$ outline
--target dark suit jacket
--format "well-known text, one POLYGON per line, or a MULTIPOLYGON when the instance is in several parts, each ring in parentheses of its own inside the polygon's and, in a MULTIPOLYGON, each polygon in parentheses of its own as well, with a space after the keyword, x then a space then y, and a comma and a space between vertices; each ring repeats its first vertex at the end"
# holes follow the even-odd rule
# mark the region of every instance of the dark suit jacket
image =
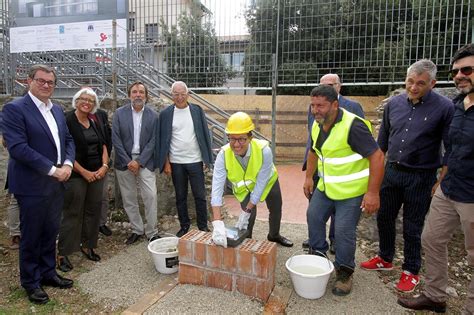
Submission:
MULTIPOLYGON (((358 103, 352 100, 345 98, 340 94, 338 98, 339 107, 346 109, 350 112, 355 114, 362 118, 365 118, 364 112, 362 106, 358 103)), ((311 143, 311 134, 312 126, 314 121, 314 117, 311 112, 311 107, 309 107, 308 112, 308 120, 307 118, 308 126, 308 136, 303 164, 302 169, 304 171, 306 170, 306 166, 308 153, 310 149, 311 143)))
MULTIPOLYGON (((8 179, 9 191, 14 194, 27 195, 47 195, 57 190, 57 186, 63 184, 47 174, 57 162, 57 149, 51 132, 43 116, 28 94, 5 105, 3 109, 4 117, 3 131, 10 157, 8 168, 8 179)), ((74 163, 75 155, 75 146, 67 127, 63 111, 59 105, 53 105, 51 112, 57 123, 61 150, 61 164, 67 159, 74 163)))
MULTIPOLYGON (((102 166, 102 159, 98 165, 90 165, 88 158, 88 145, 82 129, 82 126, 78 120, 75 114, 75 110, 66 113, 66 121, 69 129, 74 141, 76 148, 76 160, 81 166, 90 171, 95 171, 102 166)), ((101 160, 103 151, 103 145, 106 144, 104 137, 100 131, 98 125, 91 120, 91 126, 98 136, 99 137, 98 154, 101 160)), ((72 176, 80 176, 79 174, 73 171, 72 176)))
MULTIPOLYGON (((131 153, 133 146, 133 121, 131 105, 129 103, 116 110, 113 118, 112 129, 112 141, 115 152, 115 156, 114 165, 117 170, 127 170, 127 164, 132 161, 132 157, 131 153)), ((140 137, 140 153, 138 158, 136 159, 140 165, 152 171, 155 169, 154 163, 155 143, 156 125, 158 120, 156 111, 145 105, 142 119, 140 137)))
MULTIPOLYGON (((163 172, 165 162, 168 155, 171 141, 172 126, 175 104, 169 106, 160 112, 157 133, 157 141, 155 159, 156 157, 156 166, 163 172)), ((200 106, 195 104, 188 104, 190 108, 190 111, 193 122, 195 134, 199 145, 203 161, 204 164, 209 165, 213 163, 213 157, 211 147, 211 139, 204 112, 200 106)))

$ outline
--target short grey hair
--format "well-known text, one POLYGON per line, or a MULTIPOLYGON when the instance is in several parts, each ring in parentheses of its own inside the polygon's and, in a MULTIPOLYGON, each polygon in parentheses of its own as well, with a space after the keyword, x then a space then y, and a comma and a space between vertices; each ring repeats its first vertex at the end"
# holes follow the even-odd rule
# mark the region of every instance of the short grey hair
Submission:
POLYGON ((95 114, 95 113, 99 107, 99 102, 97 94, 90 88, 88 87, 80 89, 73 97, 72 102, 72 106, 75 110, 76 108, 76 102, 79 97, 84 94, 91 96, 93 96, 95 100, 95 106, 92 108, 91 113, 91 114, 95 114))
POLYGON ((427 59, 422 59, 418 61, 417 61, 410 66, 407 70, 407 75, 414 73, 418 75, 420 75, 426 72, 429 76, 431 80, 435 80, 436 78, 437 71, 437 67, 431 60, 427 59))
POLYGON ((176 81, 172 84, 171 88, 171 92, 173 92, 175 87, 179 85, 181 85, 185 87, 186 91, 186 93, 190 93, 189 92, 187 85, 182 81, 176 81))

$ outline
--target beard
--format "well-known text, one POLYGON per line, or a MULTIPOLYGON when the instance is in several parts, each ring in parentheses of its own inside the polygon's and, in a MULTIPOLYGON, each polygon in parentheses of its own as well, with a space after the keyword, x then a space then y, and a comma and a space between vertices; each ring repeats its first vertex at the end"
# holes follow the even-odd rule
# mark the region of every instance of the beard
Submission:
POLYGON ((474 91, 474 86, 472 80, 469 78, 461 78, 463 79, 456 80, 455 83, 456 87, 460 93, 465 94, 473 93, 474 91), (470 86, 467 86, 462 88, 457 85, 461 82, 464 81, 468 82, 470 86))
POLYGON ((138 108, 142 108, 144 105, 144 100, 140 99, 136 98, 138 99, 134 99, 132 102, 133 107, 138 108))

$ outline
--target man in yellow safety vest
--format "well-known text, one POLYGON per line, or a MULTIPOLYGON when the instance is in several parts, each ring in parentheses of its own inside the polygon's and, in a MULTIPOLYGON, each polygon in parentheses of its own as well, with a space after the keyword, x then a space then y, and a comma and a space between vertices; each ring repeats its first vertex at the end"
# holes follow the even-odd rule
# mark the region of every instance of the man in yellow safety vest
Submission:
POLYGON ((376 212, 380 206, 379 190, 383 175, 383 164, 384 156, 371 134, 371 126, 369 122, 339 107, 337 93, 331 86, 321 85, 311 90, 311 111, 315 118, 312 128, 312 138, 311 149, 308 155, 306 177, 303 188, 306 196, 311 199, 307 212, 307 217, 309 237, 309 254, 325 254, 329 247, 326 238, 326 223, 331 214, 335 213, 335 230, 336 252, 335 256, 336 280, 333 294, 340 296, 350 294, 352 286, 352 275, 355 267, 356 227, 362 211, 370 214, 376 212), (316 188, 313 192, 313 176, 316 170, 320 178, 316 188))
POLYGON ((290 247, 294 245, 291 241, 280 235, 280 225, 282 210, 282 200, 277 171, 273 163, 273 156, 267 141, 252 138, 252 132, 255 127, 249 115, 239 111, 229 118, 225 131, 230 142, 222 147, 215 161, 212 185, 211 203, 213 214, 213 241, 218 245, 226 247, 227 243, 225 227, 221 217, 222 198, 227 178, 232 185, 233 193, 240 203, 242 210, 236 225, 240 230, 248 230, 248 237, 251 238, 257 210, 256 203, 265 201, 269 210, 269 232, 267 238, 270 241, 276 242, 283 246, 290 247))

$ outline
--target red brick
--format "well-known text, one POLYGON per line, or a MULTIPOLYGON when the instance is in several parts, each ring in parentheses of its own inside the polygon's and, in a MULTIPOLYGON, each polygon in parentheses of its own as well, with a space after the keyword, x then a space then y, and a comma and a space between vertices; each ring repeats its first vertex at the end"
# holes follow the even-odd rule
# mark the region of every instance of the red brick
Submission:
POLYGON ((238 275, 236 277, 236 290, 241 293, 249 296, 256 297, 256 282, 257 282, 255 278, 238 275))
POLYGON ((257 280, 256 291, 256 297, 264 302, 266 302, 268 299, 274 287, 274 278, 272 275, 271 279, 259 280, 257 280))
POLYGON ((226 271, 234 272, 236 269, 236 249, 234 248, 223 248, 222 250, 223 256, 222 265, 222 269, 226 271))
POLYGON ((183 283, 198 285, 203 285, 204 283, 205 278, 204 269, 200 267, 187 264, 180 262, 179 265, 179 270, 178 279, 179 283, 183 283))
POLYGON ((207 245, 203 242, 199 240, 195 242, 194 243, 194 254, 193 263, 200 265, 205 266, 206 262, 206 249, 207 245))
POLYGON ((207 267, 212 268, 216 268, 220 269, 221 267, 222 262, 223 258, 223 247, 215 245, 216 244, 208 244, 207 247, 207 260, 206 258, 207 267))
POLYGON ((265 279, 274 274, 275 270, 276 262, 276 245, 272 242, 264 241, 258 243, 258 247, 254 254, 255 259, 254 262, 254 268, 255 276, 265 279))
POLYGON ((185 239, 184 238, 180 238, 178 245, 178 251, 179 261, 182 262, 187 262, 191 263, 193 259, 193 242, 185 239))
POLYGON ((222 289, 229 291, 233 290, 232 289, 232 286, 233 278, 231 273, 220 272, 215 270, 206 270, 205 274, 206 276, 206 286, 211 287, 222 289))
POLYGON ((253 273, 253 256, 254 256, 251 250, 251 248, 258 242, 250 239, 246 239, 238 248, 237 246, 237 270, 242 273, 246 275, 252 275, 253 273))

